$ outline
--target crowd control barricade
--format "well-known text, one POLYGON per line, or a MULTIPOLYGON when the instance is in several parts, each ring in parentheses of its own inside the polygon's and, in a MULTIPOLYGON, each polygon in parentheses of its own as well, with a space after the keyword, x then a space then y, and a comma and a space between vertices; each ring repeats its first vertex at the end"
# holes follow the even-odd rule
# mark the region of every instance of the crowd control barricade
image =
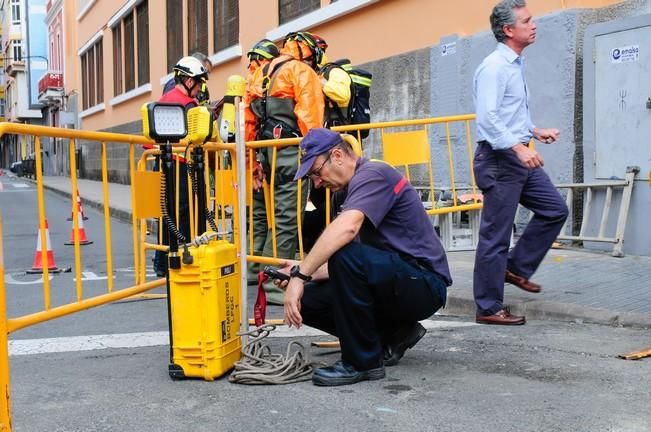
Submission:
MULTIPOLYGON (((113 248, 111 229, 111 215, 109 205, 108 166, 107 145, 126 146, 129 157, 129 174, 132 185, 136 185, 136 153, 142 145, 150 145, 154 144, 141 136, 100 132, 95 132, 11 123, 0 123, 0 137, 6 134, 24 135, 33 138, 34 145, 37 198, 37 209, 40 235, 43 242, 41 254, 43 273, 42 281, 43 295, 42 307, 36 306, 36 312, 9 318, 7 314, 5 282, 2 248, 0 244, 0 333, 3 337, 0 341, 0 387, 4 391, 0 406, 0 431, 11 431, 9 377, 8 336, 21 329, 47 321, 134 296, 165 285, 165 279, 146 281, 140 266, 144 266, 144 258, 140 252, 142 243, 138 235, 137 210, 132 212, 133 232, 133 256, 134 284, 126 287, 116 287, 114 280, 113 248), (47 250, 46 221, 47 214, 44 196, 42 148, 41 142, 45 137, 69 140, 69 160, 72 201, 78 195, 76 142, 83 140, 86 145, 98 145, 101 159, 101 166, 104 230, 104 250, 106 261, 106 285, 104 293, 90 296, 84 294, 82 271, 82 251, 80 247, 78 206, 72 204, 73 214, 74 264, 72 270, 74 277, 74 301, 61 304, 54 304, 51 294, 50 276, 47 250)), ((132 209, 139 209, 136 197, 136 187, 131 187, 132 209)), ((0 227, 0 242, 3 236, 0 227)))
POLYGON ((371 131, 369 138, 365 139, 363 145, 366 149, 370 146, 381 154, 379 158, 403 170, 405 175, 416 188, 428 192, 423 201, 428 215, 441 215, 458 212, 479 210, 482 206, 472 167, 474 143, 470 130, 470 124, 477 117, 473 114, 351 125, 332 127, 333 130, 345 133, 355 133, 359 130, 367 129, 371 131), (414 179, 413 170, 417 165, 422 165, 427 173, 419 179, 414 179), (462 192, 469 192, 469 200, 462 202, 459 198, 462 192))

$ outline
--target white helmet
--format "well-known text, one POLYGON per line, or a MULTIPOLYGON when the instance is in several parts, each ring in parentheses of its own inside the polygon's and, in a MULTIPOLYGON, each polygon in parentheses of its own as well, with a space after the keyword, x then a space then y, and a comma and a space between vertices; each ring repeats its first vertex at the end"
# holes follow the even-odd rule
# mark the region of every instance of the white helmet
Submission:
POLYGON ((181 75, 193 78, 199 78, 208 79, 208 72, 200 60, 192 56, 187 56, 180 59, 174 67, 173 70, 176 76, 180 76, 181 75))

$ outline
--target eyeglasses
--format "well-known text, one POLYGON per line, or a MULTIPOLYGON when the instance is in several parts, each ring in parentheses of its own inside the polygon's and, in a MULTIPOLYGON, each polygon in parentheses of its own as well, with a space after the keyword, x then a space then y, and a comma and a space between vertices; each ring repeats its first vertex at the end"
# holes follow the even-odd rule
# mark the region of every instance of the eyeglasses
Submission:
POLYGON ((306 176, 309 177, 315 177, 320 178, 321 176, 321 172, 325 165, 330 159, 332 154, 332 149, 328 154, 326 158, 323 162, 319 167, 318 169, 308 172, 306 176))

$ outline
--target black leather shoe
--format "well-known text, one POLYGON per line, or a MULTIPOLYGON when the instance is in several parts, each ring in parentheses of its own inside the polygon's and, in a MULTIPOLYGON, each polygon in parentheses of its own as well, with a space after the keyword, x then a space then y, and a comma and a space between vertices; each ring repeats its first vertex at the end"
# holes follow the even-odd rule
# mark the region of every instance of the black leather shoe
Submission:
POLYGON ((397 365, 400 360, 404 355, 407 349, 412 348, 426 334, 426 330, 420 323, 417 322, 398 329, 392 337, 388 345, 384 349, 384 362, 385 366, 392 366, 397 365))
POLYGON ((318 386, 337 386, 353 384, 365 380, 377 380, 385 377, 385 370, 384 366, 372 369, 362 371, 358 371, 355 367, 341 360, 339 360, 331 366, 315 369, 312 378, 312 382, 318 386))

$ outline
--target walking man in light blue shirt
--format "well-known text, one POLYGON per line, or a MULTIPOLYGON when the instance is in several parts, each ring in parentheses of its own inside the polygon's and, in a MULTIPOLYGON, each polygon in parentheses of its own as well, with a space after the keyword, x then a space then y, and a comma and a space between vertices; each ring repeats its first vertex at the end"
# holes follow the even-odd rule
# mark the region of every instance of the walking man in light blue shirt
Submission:
POLYGON ((497 48, 481 63, 474 76, 474 99, 477 117, 478 146, 474 157, 474 170, 477 184, 485 195, 474 272, 474 296, 477 308, 476 321, 483 324, 517 325, 525 323, 525 317, 512 315, 503 303, 505 281, 529 292, 538 293, 542 288, 530 280, 561 229, 568 215, 567 207, 542 167, 544 163, 542 156, 526 145, 533 138, 548 144, 555 142, 560 136, 559 129, 543 129, 535 127, 530 118, 529 105, 529 90, 524 76, 522 50, 536 40, 536 26, 524 0, 503 0, 494 7, 490 19, 492 30, 498 42, 497 48), (532 211, 534 215, 514 248, 509 252, 510 237, 518 203, 532 211))

